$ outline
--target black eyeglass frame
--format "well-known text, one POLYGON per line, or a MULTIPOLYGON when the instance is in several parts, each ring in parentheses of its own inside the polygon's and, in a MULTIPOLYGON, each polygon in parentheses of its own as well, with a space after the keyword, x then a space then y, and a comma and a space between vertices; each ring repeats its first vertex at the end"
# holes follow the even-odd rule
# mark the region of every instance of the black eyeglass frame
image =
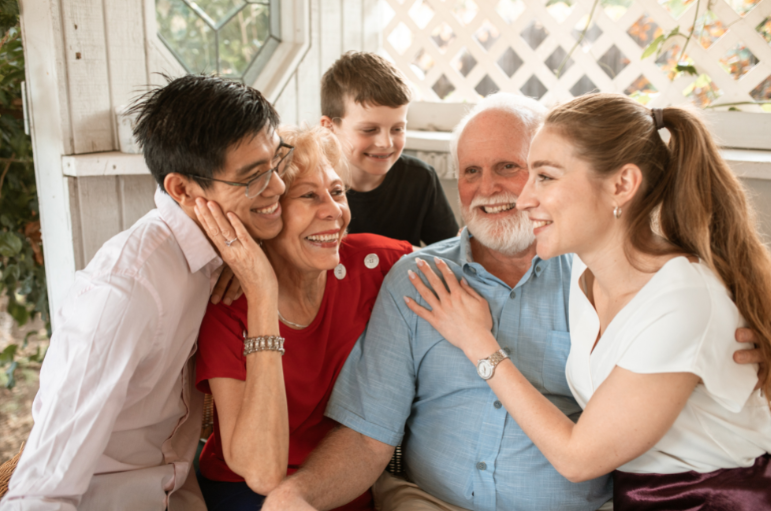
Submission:
MULTIPOLYGON (((219 182, 234 186, 239 186, 246 187, 245 194, 248 198, 254 198, 261 194, 267 187, 270 181, 270 174, 275 173, 281 177, 281 175, 278 170, 282 163, 292 155, 295 148, 294 146, 287 144, 281 139, 280 143, 276 151, 277 152, 283 148, 289 148, 287 154, 283 156, 273 168, 259 174, 251 179, 246 183, 232 182, 204 176, 190 176, 196 179, 201 179, 215 182, 219 182), (252 196, 249 195, 249 186, 265 176, 268 176, 260 190, 252 196)), ((287 160, 287 164, 289 164, 291 160, 287 160)))

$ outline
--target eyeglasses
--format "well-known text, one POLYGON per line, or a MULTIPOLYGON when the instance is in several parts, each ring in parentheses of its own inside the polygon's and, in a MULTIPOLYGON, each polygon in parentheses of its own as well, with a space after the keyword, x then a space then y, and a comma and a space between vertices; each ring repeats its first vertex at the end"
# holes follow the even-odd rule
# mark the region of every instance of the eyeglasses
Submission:
POLYGON ((274 157, 274 161, 278 159, 276 165, 272 168, 255 176, 246 183, 233 182, 202 176, 195 176, 195 179, 200 179, 224 183, 233 186, 246 187, 245 193, 248 198, 254 198, 261 194, 267 187, 270 181, 272 174, 275 173, 280 177, 282 177, 288 165, 291 161, 291 156, 294 150, 294 146, 284 143, 282 139, 274 157))

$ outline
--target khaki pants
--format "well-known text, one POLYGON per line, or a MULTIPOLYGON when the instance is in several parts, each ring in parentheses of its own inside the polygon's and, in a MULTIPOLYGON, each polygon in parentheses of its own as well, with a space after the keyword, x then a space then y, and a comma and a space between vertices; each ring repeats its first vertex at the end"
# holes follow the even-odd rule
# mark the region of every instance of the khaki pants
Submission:
POLYGON ((376 507, 380 511, 468 511, 463 508, 444 502, 423 491, 414 484, 385 471, 372 488, 376 507))
MULTIPOLYGON (((376 509, 380 511, 468 511, 463 508, 441 501, 417 487, 414 483, 409 482, 402 478, 394 476, 388 472, 384 472, 372 488, 376 509)), ((612 511, 612 500, 601 507, 598 511, 612 511)))

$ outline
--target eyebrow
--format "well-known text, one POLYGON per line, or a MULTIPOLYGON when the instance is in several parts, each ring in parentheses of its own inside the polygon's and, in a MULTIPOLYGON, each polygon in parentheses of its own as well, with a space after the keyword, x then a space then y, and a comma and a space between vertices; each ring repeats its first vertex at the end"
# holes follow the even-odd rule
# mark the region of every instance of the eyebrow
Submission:
MULTIPOLYGON (((254 168, 271 163, 272 159, 265 159, 259 160, 255 162, 250 163, 243 166, 237 170, 236 175, 239 178, 244 176, 248 176, 252 175, 251 172, 254 168)), ((279 138, 279 143, 274 152, 273 159, 277 155, 280 148, 283 142, 283 138, 279 138)), ((258 172, 253 175, 259 174, 258 172)))
POLYGON ((555 162, 547 160, 538 160, 531 165, 532 168, 539 168, 544 166, 548 166, 560 169, 561 169, 565 168, 563 166, 555 162))

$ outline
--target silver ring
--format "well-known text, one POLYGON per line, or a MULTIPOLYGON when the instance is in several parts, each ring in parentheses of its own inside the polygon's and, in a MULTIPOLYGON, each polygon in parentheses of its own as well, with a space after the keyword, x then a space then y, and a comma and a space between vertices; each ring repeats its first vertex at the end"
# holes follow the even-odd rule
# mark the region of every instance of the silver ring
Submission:
POLYGON ((237 237, 231 240, 226 240, 225 244, 229 247, 235 242, 239 240, 238 239, 237 237))

